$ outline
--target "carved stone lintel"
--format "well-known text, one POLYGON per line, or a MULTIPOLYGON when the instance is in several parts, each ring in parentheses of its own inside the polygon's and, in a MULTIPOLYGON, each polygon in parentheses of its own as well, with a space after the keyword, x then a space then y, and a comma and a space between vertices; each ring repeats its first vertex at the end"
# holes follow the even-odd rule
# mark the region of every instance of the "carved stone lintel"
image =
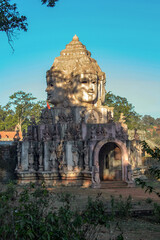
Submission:
POLYGON ((96 129, 93 125, 91 128, 90 135, 90 139, 92 140, 96 139, 96 129))

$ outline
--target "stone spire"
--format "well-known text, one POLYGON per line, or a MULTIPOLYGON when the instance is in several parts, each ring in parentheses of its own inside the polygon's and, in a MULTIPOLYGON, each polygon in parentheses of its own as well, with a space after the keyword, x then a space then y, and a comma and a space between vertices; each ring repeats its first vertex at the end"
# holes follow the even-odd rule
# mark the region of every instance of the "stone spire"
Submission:
POLYGON ((63 50, 62 50, 60 55, 65 59, 68 58, 66 59, 76 58, 80 58, 84 55, 89 56, 91 56, 91 54, 86 48, 79 40, 78 36, 76 35, 75 35, 70 43, 65 46, 67 47, 63 50))
POLYGON ((105 78, 105 75, 101 70, 96 61, 92 57, 91 59, 91 54, 86 48, 79 40, 78 36, 76 35, 75 34, 72 40, 69 44, 67 44, 65 49, 61 51, 60 56, 55 58, 54 62, 50 70, 51 71, 60 71, 66 75, 69 76, 70 74, 75 75, 83 73, 91 73, 99 76, 100 78, 103 74, 104 77, 102 78, 105 78))
POLYGON ((77 35, 75 34, 72 40, 75 41, 79 41, 79 39, 77 35))
POLYGON ((54 87, 54 95, 57 91, 60 92, 56 98, 62 99, 64 95, 64 91, 66 93, 65 98, 66 99, 70 98, 69 102, 74 105, 78 105, 83 104, 83 100, 72 100, 76 99, 81 97, 76 97, 76 94, 82 94, 86 95, 86 100, 89 104, 93 104, 99 100, 104 101, 105 91, 105 73, 101 71, 101 70, 95 59, 91 58, 91 54, 86 48, 79 40, 78 36, 76 34, 70 43, 66 45, 65 49, 61 51, 60 56, 55 58, 54 62, 51 68, 47 73, 47 84, 48 86, 46 91, 48 92, 48 100, 56 105, 61 106, 60 103, 55 103, 55 100, 51 101, 49 96, 52 94, 50 84, 54 87), (88 93, 85 93, 79 90, 80 85, 82 86, 83 81, 84 88, 88 88, 88 93), (91 100, 93 95, 93 89, 90 89, 91 84, 94 88, 95 96, 93 101, 91 100), (68 96, 72 96, 72 99, 68 96), (96 95, 100 95, 97 98, 96 95), (56 87, 57 90, 55 90, 55 85, 56 87), (98 90, 99 93, 97 93, 97 88, 98 90), (98 86, 93 86, 96 85, 98 86))

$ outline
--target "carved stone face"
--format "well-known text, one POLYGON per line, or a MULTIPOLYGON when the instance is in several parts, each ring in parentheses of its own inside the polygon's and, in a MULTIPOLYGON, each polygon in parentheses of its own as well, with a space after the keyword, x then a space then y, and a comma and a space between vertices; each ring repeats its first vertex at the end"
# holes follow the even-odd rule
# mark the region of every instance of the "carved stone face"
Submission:
POLYGON ((66 96, 65 84, 64 83, 61 78, 49 75, 47 77, 47 86, 46 90, 47 94, 47 98, 48 102, 53 104, 56 105, 63 103, 66 96))
POLYGON ((81 73, 80 78, 75 91, 75 96, 78 101, 87 103, 91 103, 95 101, 97 97, 97 90, 98 92, 97 83, 97 76, 93 74, 82 74, 81 73))

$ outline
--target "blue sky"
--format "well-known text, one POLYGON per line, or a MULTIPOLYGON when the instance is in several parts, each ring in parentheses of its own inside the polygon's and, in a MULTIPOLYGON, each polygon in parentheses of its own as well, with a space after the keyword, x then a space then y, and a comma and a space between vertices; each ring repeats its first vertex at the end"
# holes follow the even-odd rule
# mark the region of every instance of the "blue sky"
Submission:
POLYGON ((61 50, 71 41, 73 36, 77 34, 80 40, 87 48, 92 53, 92 57, 96 59, 101 68, 106 74, 107 79, 106 90, 127 98, 129 102, 135 106, 135 110, 142 115, 149 114, 155 118, 160 117, 160 0, 59 0, 54 8, 49 8, 41 5, 40 0, 11 0, 11 2, 16 2, 20 13, 27 16, 28 20, 28 33, 19 32, 14 42, 14 55, 7 42, 7 38, 5 34, 0 31, 0 104, 5 105, 8 101, 10 95, 19 90, 30 92, 40 100, 46 99, 46 95, 45 90, 46 86, 45 77, 46 72, 51 66, 55 57, 59 56, 61 50))

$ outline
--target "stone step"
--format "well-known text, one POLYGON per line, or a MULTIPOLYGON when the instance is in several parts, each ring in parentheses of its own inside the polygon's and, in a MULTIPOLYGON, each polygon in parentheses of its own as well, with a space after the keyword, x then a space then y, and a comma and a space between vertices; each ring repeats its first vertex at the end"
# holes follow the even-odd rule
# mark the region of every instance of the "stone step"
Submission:
POLYGON ((126 188, 127 187, 127 183, 123 181, 101 181, 101 187, 102 189, 113 188, 126 188))

